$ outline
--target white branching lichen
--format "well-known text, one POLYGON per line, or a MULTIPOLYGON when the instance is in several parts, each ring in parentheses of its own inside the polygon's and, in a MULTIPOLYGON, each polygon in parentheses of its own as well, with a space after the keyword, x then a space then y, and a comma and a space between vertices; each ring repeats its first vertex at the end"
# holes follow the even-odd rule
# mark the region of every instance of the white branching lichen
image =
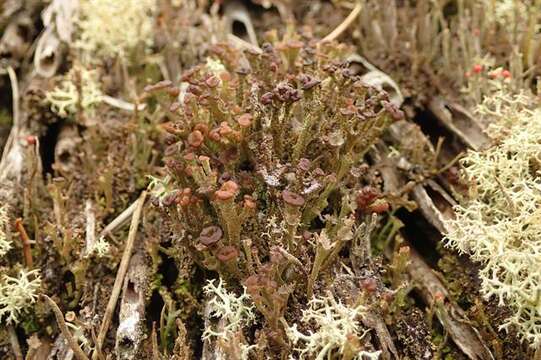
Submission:
POLYGON ((222 279, 221 278, 216 287, 215 281, 210 281, 203 289, 205 293, 210 299, 208 303, 211 317, 216 319, 220 322, 216 328, 206 327, 202 336, 204 340, 215 338, 220 349, 223 354, 228 354, 229 358, 248 359, 249 352, 257 346, 253 345, 248 345, 242 334, 242 329, 250 325, 255 321, 254 308, 250 303, 250 299, 245 287, 242 295, 238 296, 232 292, 228 292, 222 279))
POLYGON ((89 340, 85 335, 85 331, 83 327, 72 322, 68 321, 68 314, 71 315, 70 313, 66 313, 66 325, 71 331, 73 337, 86 353, 91 353, 94 348, 89 340))
POLYGON ((353 308, 345 305, 335 299, 333 295, 329 293, 325 297, 317 298, 313 298, 308 304, 308 308, 303 311, 301 321, 308 326, 315 325, 315 332, 310 332, 306 334, 299 331, 296 323, 287 327, 286 332, 288 337, 296 347, 294 350, 298 352, 300 359, 315 359, 319 360, 323 359, 332 358, 333 353, 342 355, 354 351, 356 354, 355 359, 363 360, 370 359, 378 359, 380 351, 373 352, 356 349, 353 339, 359 339, 363 337, 364 333, 363 329, 360 323, 360 318, 365 309, 361 304, 353 308))
POLYGON ((21 269, 18 277, 11 277, 4 274, 0 280, 0 320, 6 324, 19 323, 21 314, 29 308, 38 298, 38 290, 41 285, 41 279, 38 269, 28 271, 21 269))
POLYGON ((11 242, 7 236, 7 229, 9 220, 8 215, 8 206, 9 205, 5 204, 0 206, 0 257, 5 255, 11 248, 11 242))
POLYGON ((528 9, 527 2, 508 0, 483 0, 484 5, 487 10, 486 17, 487 15, 487 21, 491 22, 495 22, 507 29, 511 29, 518 23, 523 22, 527 19, 528 9))
POLYGON ((67 117, 76 113, 79 107, 84 111, 92 111, 98 104, 102 102, 103 97, 97 77, 96 71, 88 70, 80 66, 74 66, 65 77, 62 81, 60 85, 51 91, 46 93, 46 100, 50 103, 52 111, 63 117, 67 117))
POLYGON ((108 255, 110 251, 110 245, 105 238, 105 237, 101 236, 97 241, 93 243, 91 248, 89 249, 88 250, 88 256, 94 254, 95 256, 99 258, 104 257, 108 255))
POLYGON ((113 58, 117 56, 125 59, 129 51, 141 43, 147 47, 152 44, 153 30, 153 15, 156 5, 156 0, 82 0, 80 6, 79 37, 75 43, 76 47, 82 50, 88 60, 95 58, 113 58))
POLYGON ((535 101, 524 94, 511 95, 500 90, 495 97, 487 97, 479 109, 481 115, 491 117, 492 124, 489 132, 497 139, 495 146, 480 152, 469 152, 462 161, 465 175, 470 187, 469 198, 455 208, 456 219, 449 221, 448 244, 483 264, 480 274, 482 282, 482 291, 487 298, 496 297, 501 305, 509 305, 513 310, 513 314, 501 328, 515 327, 523 338, 536 347, 541 345, 541 246, 539 239, 541 231, 541 111, 527 105, 535 101))

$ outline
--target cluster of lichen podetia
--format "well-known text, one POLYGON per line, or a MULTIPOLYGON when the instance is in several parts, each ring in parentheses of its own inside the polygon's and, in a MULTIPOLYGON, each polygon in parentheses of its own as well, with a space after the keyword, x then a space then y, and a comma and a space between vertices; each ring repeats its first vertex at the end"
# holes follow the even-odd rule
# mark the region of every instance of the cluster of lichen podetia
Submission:
POLYGON ((338 264, 339 253, 354 237, 355 229, 362 221, 362 213, 384 211, 388 208, 375 191, 367 191, 360 165, 365 154, 392 121, 402 118, 402 112, 389 102, 387 94, 363 84, 349 69, 345 57, 347 49, 340 45, 291 40, 263 46, 262 52, 237 50, 225 45, 218 45, 207 63, 184 73, 180 89, 165 81, 146 88, 146 96, 161 101, 168 97, 175 99, 169 107, 169 121, 163 125, 168 134, 164 162, 168 176, 154 186, 154 203, 170 216, 174 224, 177 250, 188 252, 201 267, 215 271, 233 287, 243 285, 265 321, 261 331, 272 344, 287 347, 283 322, 289 296, 296 291, 305 303, 318 291, 324 291, 325 284, 316 285, 319 273, 338 264))

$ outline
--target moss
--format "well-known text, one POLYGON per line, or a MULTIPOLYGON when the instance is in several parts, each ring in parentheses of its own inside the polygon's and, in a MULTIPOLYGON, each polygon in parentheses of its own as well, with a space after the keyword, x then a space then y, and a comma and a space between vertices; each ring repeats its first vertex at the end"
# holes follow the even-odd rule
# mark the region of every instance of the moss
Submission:
POLYGON ((5 109, 1 108, 3 109, 0 109, 0 128, 5 127, 9 127, 12 123, 12 117, 10 112, 5 109))

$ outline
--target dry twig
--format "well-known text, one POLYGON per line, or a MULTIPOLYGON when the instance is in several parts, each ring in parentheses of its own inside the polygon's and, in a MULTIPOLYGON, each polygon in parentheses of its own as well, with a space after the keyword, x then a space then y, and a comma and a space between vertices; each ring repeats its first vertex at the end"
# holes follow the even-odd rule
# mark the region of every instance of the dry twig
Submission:
POLYGON ((360 13, 362 8, 361 2, 359 1, 351 12, 342 23, 338 25, 335 29, 320 41, 323 42, 332 41, 336 39, 350 26, 360 13))
POLYGON ((17 218, 15 224, 16 228, 18 232, 22 242, 24 259, 25 259, 25 264, 27 268, 32 269, 33 267, 33 260, 31 252, 31 242, 22 222, 22 218, 17 218))
MULTIPOLYGON (((142 211, 146 196, 146 191, 143 191, 138 200, 134 211, 126 244, 122 258, 119 267, 112 291, 100 328, 98 335, 97 345, 101 348, 109 327, 113 313, 117 303, 117 301, 121 291, 123 282, 127 271, 133 248, 142 211)), ((95 351, 92 359, 97 359, 98 355, 95 351)))
POLYGON ((90 360, 79 346, 76 341, 73 337, 65 322, 63 314, 57 305, 49 296, 42 294, 41 297, 46 300, 53 312, 57 321, 59 327, 64 337, 68 343, 70 347, 74 353, 75 357, 80 360, 90 360))

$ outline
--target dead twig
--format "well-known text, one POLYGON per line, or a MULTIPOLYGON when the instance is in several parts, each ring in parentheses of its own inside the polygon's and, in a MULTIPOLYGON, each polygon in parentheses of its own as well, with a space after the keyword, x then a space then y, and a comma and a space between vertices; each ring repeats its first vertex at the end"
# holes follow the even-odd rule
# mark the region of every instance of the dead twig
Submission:
POLYGON ((342 23, 337 26, 333 31, 323 38, 320 42, 332 41, 336 39, 350 26, 360 13, 362 8, 360 0, 356 5, 351 12, 342 23))
POLYGON ((138 201, 136 201, 133 203, 120 214, 110 223, 102 230, 99 236, 102 237, 109 235, 115 231, 128 221, 128 220, 132 215, 137 207, 138 201))
POLYGON ((94 246, 96 240, 95 227, 96 219, 94 211, 92 206, 92 202, 88 199, 85 203, 86 230, 86 236, 85 238, 86 242, 86 246, 85 253, 88 254, 94 246))
POLYGON ((23 253, 25 261, 26 268, 33 269, 33 260, 31 252, 31 242, 22 222, 22 218, 18 218, 15 222, 16 229, 20 236, 23 248, 23 253))
POLYGON ((6 158, 9 151, 13 142, 16 138, 19 132, 19 128, 20 116, 19 114, 20 110, 20 105, 18 82, 16 74, 11 66, 6 69, 9 76, 10 81, 11 85, 12 95, 12 105, 13 121, 12 130, 9 135, 5 145, 0 164, 5 164, 6 158))
MULTIPOLYGON (((146 196, 146 191, 143 191, 138 200, 135 207, 126 244, 111 294, 100 328, 98 335, 97 346, 102 347, 115 308, 122 288, 123 281, 127 271, 133 248, 142 211, 146 196)), ((99 355, 95 351, 92 359, 97 359, 99 355)))
POLYGON ((42 294, 41 297, 46 300, 53 312, 57 321, 59 327, 64 337, 68 343, 70 347, 74 353, 75 357, 80 360, 89 360, 89 359, 80 347, 76 341, 73 337, 65 322, 63 314, 57 305, 49 296, 42 294))
POLYGON ((7 67, 7 73, 8 73, 12 89, 12 99, 13 105, 12 103, 13 119, 13 127, 18 130, 20 126, 20 102, 18 82, 17 76, 13 68, 11 66, 7 67))

